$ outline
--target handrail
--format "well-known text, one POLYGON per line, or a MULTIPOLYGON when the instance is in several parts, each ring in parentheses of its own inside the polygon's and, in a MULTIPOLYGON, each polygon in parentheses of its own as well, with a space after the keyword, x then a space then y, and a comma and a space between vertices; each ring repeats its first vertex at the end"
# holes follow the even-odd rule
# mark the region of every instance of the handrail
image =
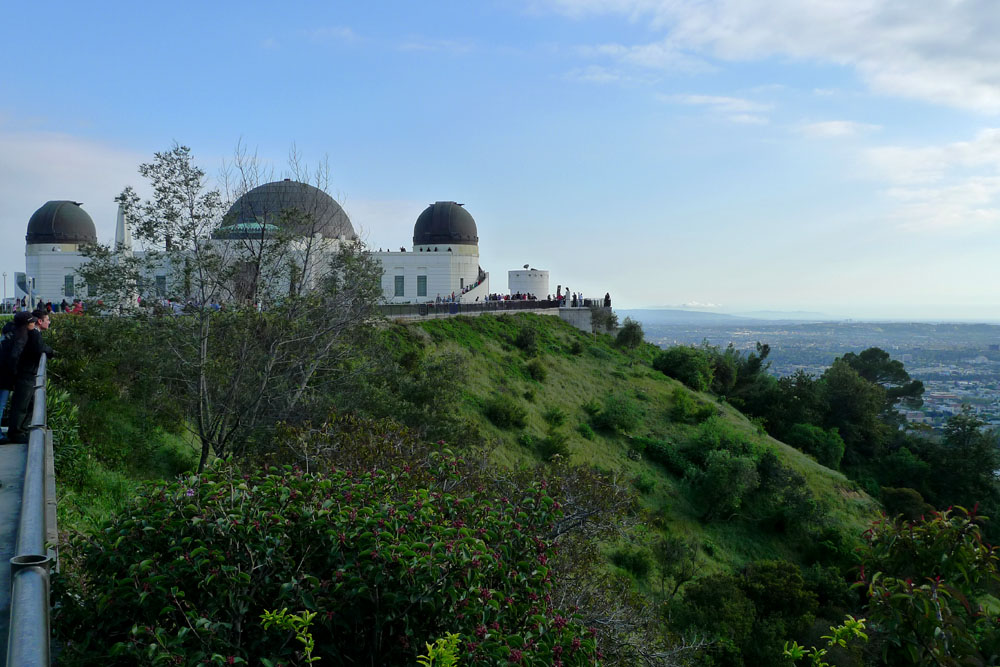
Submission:
POLYGON ((47 358, 42 354, 34 389, 34 404, 29 435, 21 509, 15 555, 10 561, 12 581, 7 659, 6 667, 48 666, 50 662, 49 573, 51 560, 46 550, 46 505, 45 490, 47 425, 46 418, 46 394, 45 387, 47 358))

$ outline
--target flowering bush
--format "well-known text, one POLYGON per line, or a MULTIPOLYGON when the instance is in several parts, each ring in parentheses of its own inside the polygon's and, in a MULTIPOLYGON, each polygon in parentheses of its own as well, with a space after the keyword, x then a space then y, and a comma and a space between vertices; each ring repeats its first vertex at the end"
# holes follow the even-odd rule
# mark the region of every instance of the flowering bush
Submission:
POLYGON ((287 632, 263 629, 259 619, 269 609, 286 607, 317 613, 310 627, 317 655, 334 664, 410 665, 426 642, 451 631, 460 635, 463 665, 599 665, 595 630, 583 628, 577 616, 554 608, 550 599, 552 543, 546 538, 561 512, 541 482, 528 485, 514 497, 492 498, 477 492, 458 494, 448 490, 459 463, 445 451, 431 455, 435 476, 430 483, 400 496, 410 470, 336 470, 312 474, 287 466, 242 475, 226 463, 184 481, 149 486, 125 515, 115 518, 93 536, 75 535, 63 551, 63 573, 53 579, 56 610, 53 626, 66 647, 60 660, 66 664, 187 664, 243 661, 290 664, 300 657, 287 632))

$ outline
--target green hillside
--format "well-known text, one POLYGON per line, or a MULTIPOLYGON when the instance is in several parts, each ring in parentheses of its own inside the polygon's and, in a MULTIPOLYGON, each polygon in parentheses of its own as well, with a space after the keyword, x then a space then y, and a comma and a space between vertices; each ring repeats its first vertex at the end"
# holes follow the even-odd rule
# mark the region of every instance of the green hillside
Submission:
POLYGON ((537 463, 545 458, 547 439, 552 430, 564 437, 570 461, 624 474, 644 490, 641 501, 657 531, 689 537, 702 545, 698 557, 700 571, 733 570, 752 560, 782 558, 806 565, 812 558, 809 539, 791 539, 787 531, 761 530, 758 522, 738 516, 704 520, 706 508, 689 481, 651 460, 642 445, 652 440, 682 448, 698 448, 707 431, 714 429, 729 433, 754 447, 773 450, 784 465, 804 476, 819 519, 810 532, 839 533, 846 540, 860 536, 878 508, 876 503, 843 475, 825 467, 799 451, 768 436, 734 408, 709 395, 697 393, 650 367, 658 348, 647 344, 631 351, 617 348, 611 336, 586 334, 555 317, 523 314, 514 316, 450 318, 396 326, 401 353, 411 346, 453 351, 466 356, 469 370, 461 400, 462 411, 496 447, 493 453, 496 463, 514 467, 537 463), (679 393, 687 396, 713 416, 699 424, 675 420, 672 414, 679 393), (635 420, 619 430, 601 425, 601 413, 609 402, 635 420), (486 415, 494 405, 509 406, 515 414, 523 410, 523 422, 500 427, 486 415))

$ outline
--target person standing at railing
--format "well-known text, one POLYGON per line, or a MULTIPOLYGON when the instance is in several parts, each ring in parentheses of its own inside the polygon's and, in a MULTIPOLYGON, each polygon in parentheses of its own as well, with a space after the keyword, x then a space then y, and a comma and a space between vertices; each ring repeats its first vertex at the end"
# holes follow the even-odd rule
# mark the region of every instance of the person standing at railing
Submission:
MULTIPOLYGON (((2 330, 3 339, 0 345, 0 405, 0 414, 3 410, 3 405, 7 403, 11 393, 16 390, 17 382, 17 372, 20 358, 28 344, 30 333, 34 330, 37 320, 31 313, 24 311, 18 311, 12 321, 7 323, 2 330)), ((8 420, 8 432, 5 442, 12 440, 12 430, 16 431, 14 401, 10 400, 10 416, 8 420)))
POLYGON ((34 396, 35 381, 42 353, 52 357, 55 352, 43 342, 41 332, 48 329, 50 321, 48 314, 43 311, 36 311, 32 313, 26 313, 29 327, 15 367, 14 384, 10 404, 10 411, 7 438, 8 443, 26 443, 31 419, 31 409, 34 396))

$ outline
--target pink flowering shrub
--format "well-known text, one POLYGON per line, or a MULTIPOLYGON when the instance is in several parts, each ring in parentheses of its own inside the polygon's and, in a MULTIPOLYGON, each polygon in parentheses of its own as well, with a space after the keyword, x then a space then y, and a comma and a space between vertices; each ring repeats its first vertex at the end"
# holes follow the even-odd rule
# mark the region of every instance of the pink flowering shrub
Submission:
POLYGON ((65 664, 195 664, 208 663, 295 664, 297 647, 284 632, 263 629, 259 620, 264 611, 283 608, 318 612, 311 627, 316 654, 331 664, 412 665, 425 644, 451 631, 460 634, 461 665, 599 665, 595 631, 582 627, 578 616, 551 605, 553 543, 547 538, 561 511, 540 483, 527 486, 514 498, 493 498, 482 492, 450 492, 457 463, 446 451, 430 456, 431 482, 407 492, 408 469, 305 472, 288 466, 242 475, 226 463, 184 481, 149 486, 128 511, 93 534, 73 536, 63 550, 63 572, 54 579, 55 615, 52 626, 65 647, 60 661, 65 664))

